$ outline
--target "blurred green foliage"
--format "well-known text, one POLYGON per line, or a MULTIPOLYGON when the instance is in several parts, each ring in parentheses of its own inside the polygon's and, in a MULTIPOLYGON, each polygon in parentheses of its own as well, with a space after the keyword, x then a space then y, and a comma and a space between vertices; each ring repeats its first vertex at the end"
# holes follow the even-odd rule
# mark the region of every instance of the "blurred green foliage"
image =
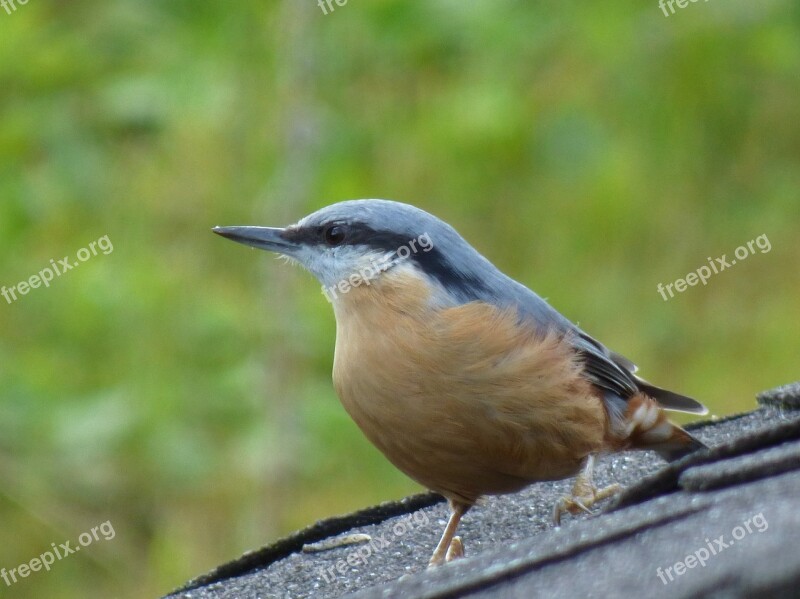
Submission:
POLYGON ((668 18, 651 2, 379 1, 352 0, 325 17, 314 1, 31 1, 10 14, 0 9, 0 285, 11 286, 107 234, 115 251, 92 259, 10 305, 0 298, 0 514, 3 522, 0 567, 11 568, 109 519, 117 534, 0 592, 12 597, 155 597, 231 557, 319 519, 418 490, 367 443, 340 407, 330 384, 335 321, 317 283, 299 271, 214 237, 208 229, 217 224, 285 224, 334 200, 383 196, 414 203, 448 220, 503 270, 532 287, 609 346, 637 360, 648 379, 702 399, 719 415, 752 408, 756 391, 799 378, 800 5, 790 0, 724 0, 693 4, 668 18), (655 290, 764 233, 773 247, 665 303, 655 290))

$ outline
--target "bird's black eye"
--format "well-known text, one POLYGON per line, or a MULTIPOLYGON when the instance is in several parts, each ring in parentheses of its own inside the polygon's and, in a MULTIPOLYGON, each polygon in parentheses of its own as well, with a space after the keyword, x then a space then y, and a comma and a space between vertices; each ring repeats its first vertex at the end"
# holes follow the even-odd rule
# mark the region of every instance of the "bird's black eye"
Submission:
POLYGON ((330 246, 336 246, 340 245, 345 241, 346 235, 346 230, 344 226, 337 224, 333 224, 325 227, 323 231, 323 238, 326 244, 330 246))

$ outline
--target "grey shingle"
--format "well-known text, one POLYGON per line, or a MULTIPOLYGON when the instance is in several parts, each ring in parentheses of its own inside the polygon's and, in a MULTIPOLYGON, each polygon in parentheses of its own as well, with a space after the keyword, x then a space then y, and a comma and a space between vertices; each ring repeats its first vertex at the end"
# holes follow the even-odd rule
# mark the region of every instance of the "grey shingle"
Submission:
POLYGON ((758 394, 757 399, 760 404, 770 406, 797 410, 800 409, 800 382, 790 383, 758 394))

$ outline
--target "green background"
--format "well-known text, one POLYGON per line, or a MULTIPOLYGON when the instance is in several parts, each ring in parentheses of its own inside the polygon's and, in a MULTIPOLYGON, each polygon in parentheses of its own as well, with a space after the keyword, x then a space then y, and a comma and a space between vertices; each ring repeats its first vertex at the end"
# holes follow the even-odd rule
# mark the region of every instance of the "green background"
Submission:
POLYGON ((702 399, 717 416, 752 408, 757 391, 799 379, 800 4, 791 0, 716 0, 694 3, 666 18, 655 0, 603 2, 479 0, 382 1, 351 0, 326 16, 312 0, 259 1, 31 0, 10 14, 0 11, 0 285, 12 286, 107 234, 115 247, 10 304, 0 297, 0 567, 11 568, 110 519, 117 533, 8 588, 0 580, 0 597, 140 597, 161 595, 194 575, 318 519, 418 491, 368 444, 341 408, 331 386, 334 317, 315 280, 301 271, 211 235, 210 226, 225 224, 285 225, 334 200, 380 196, 414 203, 448 221, 501 269, 533 288, 589 332, 637 362, 649 380, 702 399), (757 254, 665 303, 657 289, 765 233, 773 250, 757 254))

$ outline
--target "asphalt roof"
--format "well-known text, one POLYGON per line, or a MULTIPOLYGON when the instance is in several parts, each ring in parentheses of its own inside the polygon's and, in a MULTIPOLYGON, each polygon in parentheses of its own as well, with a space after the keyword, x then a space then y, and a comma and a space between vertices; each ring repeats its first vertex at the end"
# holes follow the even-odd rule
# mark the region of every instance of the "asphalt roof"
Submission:
POLYGON ((800 509, 800 382, 760 394, 756 411, 687 426, 711 448, 667 465, 651 452, 627 452, 602 458, 594 475, 598 487, 619 482, 626 490, 592 515, 566 516, 559 529, 551 526, 552 505, 571 488, 572 480, 536 484, 517 494, 489 498, 466 515, 458 531, 465 543, 466 557, 429 571, 426 563, 445 525, 448 507, 434 494, 418 495, 341 517, 328 519, 222 566, 190 582, 170 597, 185 599, 238 599, 354 596, 362 599, 392 597, 591 597, 800 597, 800 509), (353 544, 307 552, 302 548, 349 536, 353 544))

